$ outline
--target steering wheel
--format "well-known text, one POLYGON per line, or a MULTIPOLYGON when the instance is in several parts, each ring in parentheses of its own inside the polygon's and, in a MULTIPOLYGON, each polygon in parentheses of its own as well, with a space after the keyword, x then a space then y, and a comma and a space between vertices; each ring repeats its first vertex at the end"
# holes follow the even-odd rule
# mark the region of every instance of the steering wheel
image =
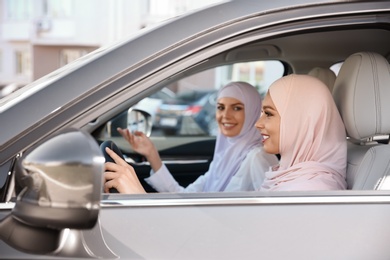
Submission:
MULTIPOLYGON (((114 142, 110 140, 107 140, 100 144, 101 153, 102 152, 106 162, 111 162, 115 163, 115 161, 109 156, 105 150, 106 147, 110 148, 112 150, 119 156, 124 160, 124 157, 121 151, 118 147, 114 142)), ((114 188, 110 188, 109 191, 111 193, 120 193, 114 188)))

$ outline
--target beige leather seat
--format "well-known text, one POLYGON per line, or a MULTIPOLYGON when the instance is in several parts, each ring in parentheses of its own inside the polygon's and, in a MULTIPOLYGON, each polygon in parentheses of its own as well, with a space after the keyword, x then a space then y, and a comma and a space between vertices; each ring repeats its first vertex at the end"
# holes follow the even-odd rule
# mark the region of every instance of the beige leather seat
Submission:
POLYGON ((377 53, 363 52, 352 54, 343 64, 334 85, 333 94, 334 98, 344 122, 349 139, 348 142, 348 148, 347 181, 349 189, 390 189, 390 145, 378 143, 375 138, 381 135, 388 135, 390 132, 390 66, 386 59, 377 53))
POLYGON ((336 79, 336 75, 331 69, 327 68, 317 67, 315 67, 309 71, 308 75, 315 77, 322 81, 328 87, 331 92, 333 91, 334 84, 336 79))

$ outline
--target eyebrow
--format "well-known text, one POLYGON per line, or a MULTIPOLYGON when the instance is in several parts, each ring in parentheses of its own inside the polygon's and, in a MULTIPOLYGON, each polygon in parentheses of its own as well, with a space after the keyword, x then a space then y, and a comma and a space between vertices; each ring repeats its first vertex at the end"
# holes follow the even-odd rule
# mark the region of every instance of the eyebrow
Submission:
MULTIPOLYGON (((239 102, 238 103, 230 104, 228 104, 233 106, 236 105, 241 105, 245 106, 243 103, 239 102)), ((222 105, 227 105, 224 103, 217 102, 217 104, 222 105)))
POLYGON ((273 107, 268 105, 264 105, 266 106, 263 106, 263 110, 268 109, 270 109, 276 111, 276 108, 273 107))

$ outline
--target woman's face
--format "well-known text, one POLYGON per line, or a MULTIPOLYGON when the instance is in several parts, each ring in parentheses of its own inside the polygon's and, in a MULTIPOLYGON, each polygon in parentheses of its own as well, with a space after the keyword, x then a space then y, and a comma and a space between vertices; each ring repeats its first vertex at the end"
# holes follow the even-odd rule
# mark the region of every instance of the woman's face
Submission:
POLYGON ((217 103, 216 118, 218 125, 220 129, 221 133, 228 137, 232 137, 236 136, 240 133, 245 121, 245 113, 244 104, 240 101, 234 98, 228 97, 224 97, 219 99, 218 99, 217 103))
POLYGON ((262 112, 260 117, 255 125, 260 132, 263 137, 263 145, 265 152, 272 154, 280 154, 279 148, 280 134, 280 116, 275 106, 269 93, 269 91, 262 102, 262 112))

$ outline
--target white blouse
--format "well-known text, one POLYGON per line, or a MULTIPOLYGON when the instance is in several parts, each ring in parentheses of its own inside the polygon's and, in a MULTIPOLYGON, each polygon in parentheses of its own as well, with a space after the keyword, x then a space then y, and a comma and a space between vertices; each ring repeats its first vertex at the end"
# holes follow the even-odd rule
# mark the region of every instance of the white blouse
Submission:
MULTIPOLYGON (((257 147, 252 149, 245 158, 236 174, 232 178, 224 191, 250 191, 259 190, 265 177, 265 173, 271 167, 278 164, 277 156, 265 153, 262 147, 257 147)), ((185 188, 179 185, 173 177, 165 165, 163 164, 161 168, 157 172, 151 171, 151 176, 144 180, 158 192, 202 192, 205 184, 210 175, 209 171, 199 177, 191 184, 185 188)))

